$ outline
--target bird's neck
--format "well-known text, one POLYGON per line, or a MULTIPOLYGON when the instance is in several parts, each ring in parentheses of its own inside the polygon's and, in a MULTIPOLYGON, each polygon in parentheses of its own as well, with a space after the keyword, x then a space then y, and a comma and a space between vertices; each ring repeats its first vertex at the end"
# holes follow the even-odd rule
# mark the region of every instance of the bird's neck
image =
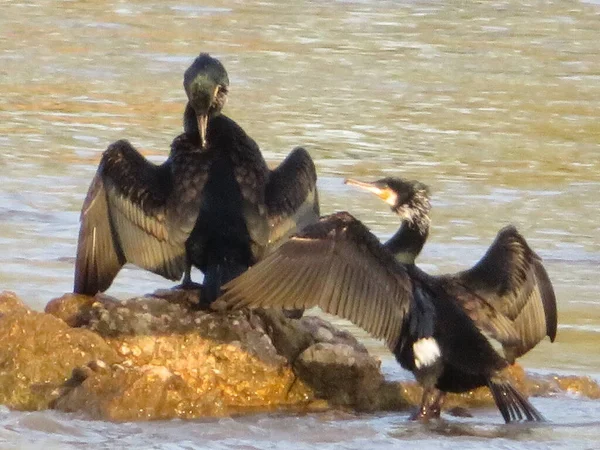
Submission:
POLYGON ((399 261, 405 264, 414 264, 415 260, 420 253, 427 239, 429 233, 430 221, 429 216, 426 214, 418 214, 410 220, 403 220, 399 229, 384 245, 396 258, 399 261))

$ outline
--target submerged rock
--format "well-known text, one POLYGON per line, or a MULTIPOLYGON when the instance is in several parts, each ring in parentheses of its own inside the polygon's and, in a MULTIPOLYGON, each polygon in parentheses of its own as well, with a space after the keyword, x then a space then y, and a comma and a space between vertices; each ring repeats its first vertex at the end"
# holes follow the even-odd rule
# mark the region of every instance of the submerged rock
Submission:
MULTIPOLYGON (((323 319, 308 316, 293 320, 279 311, 267 310, 207 313, 189 307, 198 301, 193 292, 170 290, 121 302, 104 294, 90 297, 67 294, 48 303, 45 314, 32 311, 12 293, 0 293, 0 402, 12 408, 33 410, 53 407, 60 410, 81 412, 92 418, 121 421, 220 416, 285 409, 301 411, 343 407, 364 411, 408 409, 420 401, 421 389, 413 382, 402 383, 385 381, 378 362, 351 334, 338 330, 323 319)), ((600 399, 600 388, 593 380, 579 377, 528 378, 519 366, 513 366, 509 373, 523 392, 538 395, 567 391, 600 399)), ((464 407, 491 405, 493 401, 487 389, 480 389, 466 394, 449 396, 446 405, 458 414, 468 414, 464 407)))

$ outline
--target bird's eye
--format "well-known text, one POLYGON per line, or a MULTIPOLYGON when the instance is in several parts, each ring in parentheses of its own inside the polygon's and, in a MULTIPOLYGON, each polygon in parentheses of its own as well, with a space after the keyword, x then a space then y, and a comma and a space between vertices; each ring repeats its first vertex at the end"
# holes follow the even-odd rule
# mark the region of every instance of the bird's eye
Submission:
POLYGON ((226 94, 228 93, 228 89, 227 86, 221 85, 218 86, 218 92, 216 93, 221 93, 226 94))

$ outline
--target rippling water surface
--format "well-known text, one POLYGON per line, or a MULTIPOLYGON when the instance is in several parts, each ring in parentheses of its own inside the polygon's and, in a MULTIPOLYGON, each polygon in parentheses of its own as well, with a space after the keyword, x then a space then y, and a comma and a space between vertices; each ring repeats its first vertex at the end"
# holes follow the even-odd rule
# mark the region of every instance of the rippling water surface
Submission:
MULTIPOLYGON (((115 139, 127 138, 156 163, 165 159, 171 139, 180 132, 185 99, 181 75, 197 53, 206 50, 219 57, 229 71, 232 87, 226 112, 257 140, 269 161, 279 162, 294 145, 306 145, 317 162, 323 213, 346 208, 386 238, 398 227, 396 217, 377 200, 341 184, 344 176, 371 179, 393 174, 417 178, 431 186, 433 194, 433 231, 420 262, 430 272, 457 271, 478 260, 503 224, 515 223, 546 262, 559 302, 559 332, 556 344, 544 343, 521 361, 529 370, 600 375, 600 302, 597 295, 600 260, 600 119, 600 5, 596 2, 491 1, 487 2, 387 1, 246 2, 239 0, 195 3, 146 1, 45 1, 3 2, 0 18, 0 289, 14 290, 37 310, 50 299, 71 289, 79 208, 103 150, 115 139)), ((496 410, 485 410, 471 420, 453 419, 447 424, 431 428, 406 423, 406 415, 345 415, 338 413, 294 417, 273 415, 191 422, 174 421, 157 424, 110 424, 52 412, 22 413, 0 410, 0 445, 4 448, 284 448, 385 448, 390 446, 540 448, 553 447, 594 448, 599 438, 600 404, 592 401, 566 396, 532 400, 551 422, 535 428, 502 427, 496 410)), ((171 284, 133 268, 122 271, 109 293, 122 297, 171 284)), ((372 350, 382 356, 389 377, 411 377, 395 365, 381 345, 369 340, 372 350)))

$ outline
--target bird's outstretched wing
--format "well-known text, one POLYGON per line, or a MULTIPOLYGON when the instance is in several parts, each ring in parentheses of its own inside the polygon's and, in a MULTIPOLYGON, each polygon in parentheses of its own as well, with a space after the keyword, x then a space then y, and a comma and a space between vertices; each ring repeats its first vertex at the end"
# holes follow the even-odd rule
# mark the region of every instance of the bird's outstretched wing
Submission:
POLYGON ((514 226, 508 226, 500 230, 495 240, 481 260, 471 269, 452 276, 446 276, 450 281, 449 285, 455 284, 459 289, 463 288, 467 295, 456 294, 457 301, 465 303, 463 307, 480 328, 484 327, 483 322, 488 321, 489 316, 481 309, 469 307, 469 303, 474 301, 487 304, 511 322, 518 338, 504 345, 507 359, 511 362, 531 349, 547 335, 552 342, 555 338, 557 327, 557 311, 555 294, 549 278, 540 258, 529 246, 524 238, 514 226))
POLYGON ((187 180, 187 198, 178 198, 177 208, 171 208, 170 200, 177 189, 184 189, 173 179, 181 174, 175 173, 171 159, 158 167, 145 159, 128 141, 120 140, 110 145, 104 153, 83 205, 80 219, 81 223, 75 266, 74 292, 91 295, 108 288, 122 266, 129 262, 173 280, 179 279, 185 267, 185 241, 188 237, 198 212, 197 197, 204 179, 187 180), (194 204, 183 215, 181 209, 194 204), (195 216, 190 219, 186 215, 195 216))
POLYGON ((326 312, 350 320, 377 338, 384 338, 391 349, 395 348, 399 340, 412 297, 412 283, 405 270, 369 231, 366 227, 348 213, 337 213, 320 219, 316 224, 309 225, 247 271, 224 286, 224 293, 212 307, 218 309, 251 307, 276 307, 286 309, 297 309, 317 306, 326 312))
POLYGON ((318 193, 316 185, 317 177, 315 165, 308 152, 303 147, 296 147, 275 170, 271 171, 266 189, 266 201, 270 229, 269 240, 270 249, 276 248, 290 236, 298 231, 302 230, 305 226, 317 222, 320 216, 318 193))

